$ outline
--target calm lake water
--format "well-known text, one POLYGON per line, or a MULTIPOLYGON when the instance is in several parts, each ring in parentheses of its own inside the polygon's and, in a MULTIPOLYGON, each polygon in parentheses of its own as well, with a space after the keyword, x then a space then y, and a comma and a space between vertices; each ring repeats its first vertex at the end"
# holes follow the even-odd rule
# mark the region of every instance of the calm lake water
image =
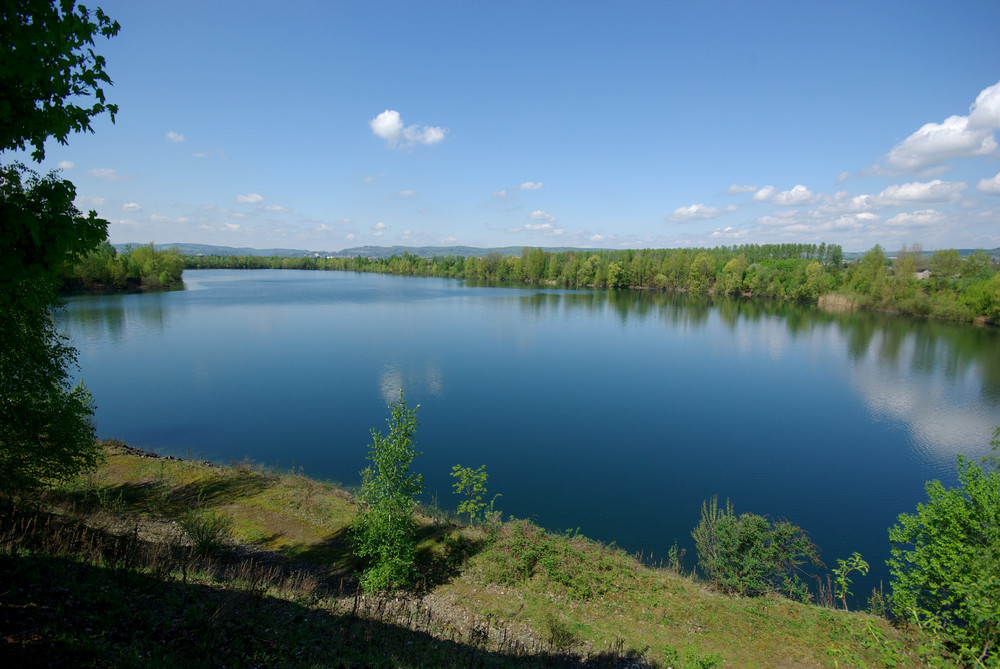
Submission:
POLYGON ((855 593, 864 594, 887 575, 888 527, 925 498, 924 482, 935 477, 954 486, 957 452, 978 458, 988 452, 992 426, 1000 423, 1000 331, 876 314, 830 314, 808 305, 731 300, 647 292, 476 286, 456 280, 332 272, 276 271, 186 271, 184 292, 71 297, 58 318, 79 352, 80 375, 95 396, 97 433, 163 454, 186 455, 227 463, 245 458, 356 486, 373 428, 386 430, 387 405, 404 386, 407 402, 420 405, 415 469, 425 474, 426 500, 454 509, 451 466, 488 466, 490 493, 503 493, 497 508, 554 530, 579 529, 582 534, 660 559, 676 538, 695 565, 690 531, 698 522, 702 501, 713 495, 731 499, 736 509, 787 519, 810 531, 828 567, 857 550, 873 565, 870 577, 856 580, 855 593))

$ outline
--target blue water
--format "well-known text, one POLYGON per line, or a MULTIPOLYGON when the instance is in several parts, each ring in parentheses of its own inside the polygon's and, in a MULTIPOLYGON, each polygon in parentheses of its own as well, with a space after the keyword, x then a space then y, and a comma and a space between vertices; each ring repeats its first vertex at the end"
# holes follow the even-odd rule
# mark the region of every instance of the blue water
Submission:
POLYGON ((571 529, 659 560, 676 539, 695 565, 690 530, 698 523, 701 502, 714 494, 731 499, 736 509, 787 519, 809 531, 828 566, 858 550, 873 565, 869 578, 856 580, 855 593, 865 594, 887 576, 888 526, 925 499, 924 482, 935 477, 953 486, 957 452, 978 458, 989 450, 991 427, 1000 423, 1000 331, 875 314, 830 314, 808 305, 730 300, 647 292, 477 286, 456 280, 332 272, 262 271, 187 271, 183 292, 71 297, 58 318, 79 352, 80 375, 95 396, 97 433, 165 454, 232 462, 245 458, 356 486, 373 427, 385 430, 386 405, 403 387, 408 404, 420 405, 415 469, 425 474, 425 499, 453 509, 451 466, 487 466, 490 490, 504 514, 531 518, 548 529, 571 529))

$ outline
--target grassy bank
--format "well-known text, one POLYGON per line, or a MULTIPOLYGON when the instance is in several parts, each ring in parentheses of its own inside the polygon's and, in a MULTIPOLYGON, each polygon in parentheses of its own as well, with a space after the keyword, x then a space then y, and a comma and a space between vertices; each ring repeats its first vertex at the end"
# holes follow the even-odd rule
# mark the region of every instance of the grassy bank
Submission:
POLYGON ((108 444, 105 464, 94 474, 48 494, 34 503, 5 509, 0 537, 0 658, 6 666, 555 666, 768 667, 923 666, 915 630, 902 630, 877 617, 774 598, 732 598, 712 592, 690 576, 648 566, 628 554, 578 536, 550 534, 523 520, 488 527, 466 527, 440 513, 421 515, 418 561, 423 579, 415 592, 395 596, 359 594, 355 572, 360 566, 346 543, 345 531, 356 510, 351 495, 328 484, 243 463, 227 467, 144 455, 120 444, 108 444))

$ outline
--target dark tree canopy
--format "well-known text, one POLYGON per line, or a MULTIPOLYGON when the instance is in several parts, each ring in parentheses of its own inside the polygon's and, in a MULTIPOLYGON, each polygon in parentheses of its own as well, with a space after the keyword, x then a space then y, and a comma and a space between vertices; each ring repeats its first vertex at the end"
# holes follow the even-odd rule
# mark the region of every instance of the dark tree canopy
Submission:
POLYGON ((118 106, 107 103, 103 86, 113 83, 105 69, 105 59, 94 51, 95 37, 111 38, 118 33, 120 26, 98 8, 93 12, 71 0, 0 0, 0 151, 32 147, 32 157, 37 161, 44 159, 44 141, 51 136, 64 145, 72 132, 92 131, 91 118, 106 111, 114 118, 118 106))

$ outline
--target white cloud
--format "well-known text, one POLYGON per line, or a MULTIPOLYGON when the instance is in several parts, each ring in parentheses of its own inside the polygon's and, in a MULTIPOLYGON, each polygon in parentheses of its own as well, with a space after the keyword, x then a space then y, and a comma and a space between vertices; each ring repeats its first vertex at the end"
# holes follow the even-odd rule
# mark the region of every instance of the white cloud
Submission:
POLYGON ((879 194, 878 199, 879 203, 888 206, 910 206, 927 203, 940 203, 953 202, 959 198, 961 192, 968 187, 964 182, 945 182, 937 179, 929 182, 912 182, 901 184, 895 184, 888 187, 879 194))
POLYGON ((170 142, 178 143, 186 141, 185 136, 174 131, 170 131, 166 133, 166 137, 170 142))
POLYGON ((994 137, 994 129, 1000 127, 1000 82, 980 92, 970 109, 969 116, 952 115, 940 123, 927 123, 896 146, 884 157, 891 169, 901 172, 914 172, 939 165, 953 159, 988 155, 997 151, 997 143, 994 137))
POLYGON ((803 185, 796 185, 791 190, 783 191, 773 195, 771 199, 772 204, 779 206, 801 206, 815 203, 816 197, 808 188, 803 185))
POLYGON ((385 176, 382 172, 381 174, 369 175, 364 178, 364 183, 374 183, 385 176))
POLYGON ((61 170, 69 170, 75 168, 75 164, 73 161, 65 160, 61 161, 57 164, 57 168, 61 170))
POLYGON ((771 199, 776 191, 775 187, 770 184, 759 189, 753 194, 752 199, 758 202, 765 202, 771 199))
POLYGON ((735 194, 754 193, 759 189, 756 185, 742 185, 733 183, 725 190, 729 194, 735 194))
POLYGON ((508 193, 506 189, 501 189, 492 193, 492 197, 499 199, 513 199, 513 195, 508 193))
POLYGON ((1000 128, 1000 81, 980 92, 970 110, 969 119, 969 126, 974 129, 983 128, 1000 128))
POLYGON ((171 222, 172 219, 170 217, 154 214, 150 215, 150 221, 159 223, 160 222, 171 222))
POLYGON ((401 198, 406 199, 412 199, 416 197, 415 191, 411 189, 406 190, 398 191, 397 195, 401 198))
POLYGON ((703 204, 693 204, 689 206, 677 208, 667 219, 674 222, 686 222, 694 220, 705 220, 719 217, 724 213, 723 210, 713 206, 707 206, 703 204))
POLYGON ((80 195, 75 198, 75 203, 78 207, 83 208, 100 207, 106 205, 106 199, 98 196, 84 195, 80 195))
POLYGON ((977 186, 977 190, 982 193, 990 195, 1000 195, 1000 172, 997 175, 991 178, 985 178, 980 181, 977 186))
POLYGON ((239 193, 236 197, 237 202, 255 204, 264 201, 264 197, 257 193, 251 193, 243 195, 239 193))
POLYGON ((522 190, 532 190, 532 191, 541 189, 543 186, 543 182, 535 182, 527 181, 522 183, 519 187, 522 190))
POLYGON ((123 211, 130 212, 134 212, 141 211, 142 208, 139 204, 132 202, 123 205, 122 207, 123 211))
POLYGON ((377 237, 381 237, 389 227, 383 222, 379 221, 372 227, 372 231, 373 236, 377 237))
POLYGON ((936 225, 945 222, 945 217, 942 213, 932 209, 926 209, 910 212, 903 212, 894 216, 886 221, 886 225, 891 227, 922 228, 936 225))
POLYGON ((446 237, 440 240, 444 244, 452 244, 458 241, 458 238, 451 236, 453 237, 446 237))
POLYGON ((233 223, 226 223, 225 222, 224 227, 227 231, 237 231, 241 230, 241 226, 237 224, 233 223))
POLYGON ((258 207, 258 211, 275 212, 286 212, 291 211, 289 207, 278 205, 266 205, 258 207))
POLYGON ((110 181, 120 181, 124 178, 120 176, 114 168, 95 168, 88 170, 87 175, 95 178, 110 181))
POLYGON ((538 220, 545 221, 550 223, 558 220, 553 216, 542 210, 534 210, 528 217, 533 220, 538 220))
POLYGON ((407 147, 417 143, 428 145, 437 143, 443 140, 446 132, 444 128, 433 126, 421 126, 415 125, 405 126, 398 112, 394 110, 385 110, 369 122, 370 127, 375 135, 385 140, 390 147, 407 147))

